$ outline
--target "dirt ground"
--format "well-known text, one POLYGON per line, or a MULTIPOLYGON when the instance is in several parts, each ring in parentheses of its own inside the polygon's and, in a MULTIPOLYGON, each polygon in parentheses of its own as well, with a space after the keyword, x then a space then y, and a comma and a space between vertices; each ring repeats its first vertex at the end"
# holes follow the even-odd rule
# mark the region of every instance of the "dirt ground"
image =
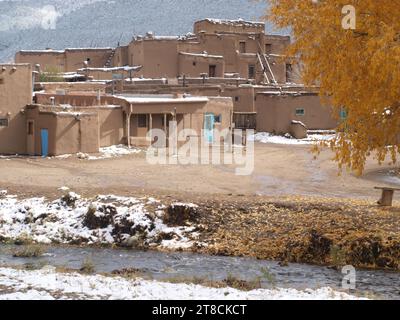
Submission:
POLYGON ((22 196, 41 195, 58 197, 60 192, 56 190, 63 186, 87 196, 93 196, 100 193, 105 194, 131 195, 135 194, 160 195, 186 199, 197 198, 218 198, 235 195, 270 197, 294 195, 341 198, 372 199, 379 199, 379 192, 374 190, 374 186, 400 184, 400 179, 388 176, 389 166, 379 166, 370 158, 364 177, 358 177, 350 172, 344 172, 339 176, 336 164, 331 160, 333 155, 330 150, 325 150, 315 161, 310 146, 255 144, 255 170, 251 176, 235 176, 233 165, 150 165, 146 160, 145 153, 110 159, 94 160, 81 160, 74 157, 65 159, 55 158, 50 159, 34 158, 0 158, 0 188, 22 196))

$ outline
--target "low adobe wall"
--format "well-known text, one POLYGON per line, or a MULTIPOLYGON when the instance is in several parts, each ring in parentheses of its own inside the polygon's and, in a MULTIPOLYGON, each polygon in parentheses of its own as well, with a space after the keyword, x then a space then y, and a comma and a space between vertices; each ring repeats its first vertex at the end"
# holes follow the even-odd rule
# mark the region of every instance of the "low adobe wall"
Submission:
POLYGON ((287 95, 278 95, 258 94, 256 102, 257 118, 257 131, 264 132, 269 132, 279 134, 284 134, 290 132, 291 128, 291 124, 293 120, 300 121, 306 125, 309 130, 331 130, 336 128, 338 123, 338 118, 333 115, 330 107, 321 104, 320 98, 317 94, 287 95), (296 115, 296 109, 304 109, 304 115, 296 115))
POLYGON ((67 93, 80 92, 88 92, 93 94, 99 90, 102 94, 106 91, 107 83, 105 82, 43 82, 39 84, 41 89, 49 93, 54 93, 58 90, 63 90, 67 93))

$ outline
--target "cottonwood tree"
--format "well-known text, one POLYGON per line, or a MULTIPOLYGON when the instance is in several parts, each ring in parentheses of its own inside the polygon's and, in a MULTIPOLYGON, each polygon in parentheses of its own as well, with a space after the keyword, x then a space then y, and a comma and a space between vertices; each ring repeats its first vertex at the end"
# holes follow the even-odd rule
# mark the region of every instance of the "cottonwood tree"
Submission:
POLYGON ((269 0, 269 8, 265 18, 271 21, 279 28, 290 28, 294 40, 286 55, 293 57, 298 57, 301 62, 303 80, 307 85, 319 84, 321 97, 329 97, 329 102, 334 108, 334 115, 340 120, 340 114, 347 116, 340 123, 336 137, 330 144, 335 153, 340 168, 347 167, 361 174, 364 170, 367 157, 373 154, 381 164, 388 156, 393 164, 397 162, 400 146, 400 0, 269 0))

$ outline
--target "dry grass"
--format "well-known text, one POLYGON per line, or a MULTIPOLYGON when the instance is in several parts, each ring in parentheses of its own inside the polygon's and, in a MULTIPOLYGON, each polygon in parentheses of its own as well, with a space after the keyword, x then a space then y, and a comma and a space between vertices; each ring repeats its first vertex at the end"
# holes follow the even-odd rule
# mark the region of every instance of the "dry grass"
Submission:
POLYGON ((85 274, 91 274, 95 273, 95 266, 91 258, 86 258, 83 262, 81 267, 79 271, 85 274))
POLYGON ((228 203, 214 201, 201 204, 199 223, 205 225, 207 231, 202 233, 200 240, 210 244, 205 248, 199 248, 198 252, 213 254, 233 256, 249 256, 262 259, 323 265, 336 265, 351 264, 356 267, 395 270, 400 270, 400 207, 380 208, 371 202, 359 201, 341 201, 329 199, 297 198, 288 198, 277 201, 232 201, 228 203))
POLYGON ((44 248, 40 245, 27 245, 20 249, 13 252, 13 256, 19 258, 36 258, 42 256, 45 252, 45 248, 44 248))

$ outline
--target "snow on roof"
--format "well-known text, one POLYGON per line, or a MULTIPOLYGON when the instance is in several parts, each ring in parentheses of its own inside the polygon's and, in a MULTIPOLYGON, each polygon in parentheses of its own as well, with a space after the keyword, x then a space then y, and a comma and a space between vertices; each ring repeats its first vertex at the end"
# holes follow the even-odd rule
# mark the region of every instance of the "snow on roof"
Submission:
POLYGON ((107 67, 101 68, 82 68, 77 70, 80 71, 102 71, 106 72, 121 71, 128 71, 126 72, 133 71, 138 71, 143 67, 141 66, 132 66, 134 67, 128 66, 125 66, 121 67, 115 67, 105 68, 107 67))
POLYGON ((156 103, 172 103, 195 102, 207 102, 210 100, 206 97, 202 97, 196 96, 197 97, 189 96, 184 97, 186 96, 176 98, 172 95, 115 95, 116 98, 120 98, 125 100, 130 103, 149 103, 147 104, 156 103))
POLYGON ((57 50, 48 49, 44 50, 20 50, 19 53, 29 54, 44 53, 54 53, 61 54, 65 53, 65 50, 57 50))
POLYGON ((221 19, 207 18, 201 21, 206 21, 215 24, 227 25, 234 26, 239 26, 258 27, 265 27, 265 23, 263 22, 248 21, 241 19, 232 20, 226 19, 221 19))
POLYGON ((193 53, 183 52, 179 52, 179 54, 183 55, 199 57, 209 58, 224 59, 224 57, 219 55, 211 55, 207 53, 193 53))
POLYGON ((67 48, 64 50, 55 50, 51 49, 37 50, 21 50, 18 52, 27 54, 44 53, 52 53, 63 54, 67 51, 87 51, 106 50, 113 50, 113 48, 109 47, 106 47, 102 48, 67 48))

